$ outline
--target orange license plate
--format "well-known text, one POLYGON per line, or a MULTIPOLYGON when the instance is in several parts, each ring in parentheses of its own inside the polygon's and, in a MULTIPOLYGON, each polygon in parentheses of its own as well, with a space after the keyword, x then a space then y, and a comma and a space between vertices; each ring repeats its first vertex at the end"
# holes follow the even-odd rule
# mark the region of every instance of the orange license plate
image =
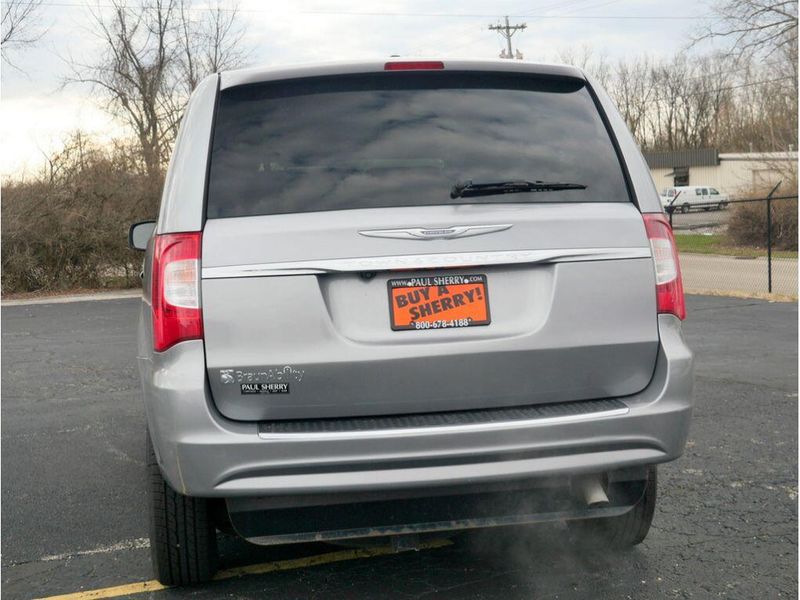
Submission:
POLYGON ((388 280, 390 310, 390 323, 393 330, 414 330, 443 329, 487 325, 491 322, 489 308, 487 279, 485 275, 441 275, 388 280))

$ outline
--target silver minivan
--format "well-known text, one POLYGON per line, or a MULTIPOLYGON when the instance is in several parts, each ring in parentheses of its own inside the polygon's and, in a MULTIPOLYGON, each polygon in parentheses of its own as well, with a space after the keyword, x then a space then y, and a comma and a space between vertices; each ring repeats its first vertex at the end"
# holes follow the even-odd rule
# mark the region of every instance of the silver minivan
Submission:
POLYGON ((571 536, 618 549, 640 543, 648 533, 656 500, 656 466, 682 454, 692 410, 692 355, 680 333, 685 307, 676 247, 646 163, 609 96, 579 68, 512 61, 394 60, 251 69, 212 74, 197 87, 186 110, 167 174, 158 221, 133 225, 129 243, 146 252, 138 354, 147 416, 151 548, 156 577, 166 585, 206 581, 216 572, 218 529, 261 545, 383 536, 412 547, 420 533, 565 520, 571 536))

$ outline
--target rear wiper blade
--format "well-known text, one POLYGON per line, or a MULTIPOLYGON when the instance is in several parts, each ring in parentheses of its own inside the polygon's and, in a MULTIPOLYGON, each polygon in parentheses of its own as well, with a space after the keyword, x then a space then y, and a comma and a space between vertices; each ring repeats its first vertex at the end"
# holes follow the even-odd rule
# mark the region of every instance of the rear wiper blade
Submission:
POLYGON ((580 190, 587 189, 586 185, 574 183, 535 181, 512 181, 485 183, 474 183, 470 181, 455 184, 452 188, 450 194, 451 198, 483 196, 512 193, 537 192, 544 192, 566 190, 580 190))

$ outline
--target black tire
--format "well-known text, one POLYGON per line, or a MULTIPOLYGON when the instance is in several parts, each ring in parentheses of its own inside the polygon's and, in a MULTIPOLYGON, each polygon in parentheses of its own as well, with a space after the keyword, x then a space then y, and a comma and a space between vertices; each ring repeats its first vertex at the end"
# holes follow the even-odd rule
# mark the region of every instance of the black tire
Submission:
POLYGON ((633 508, 622 516, 569 521, 568 525, 576 537, 576 542, 589 548, 622 550, 630 548, 642 542, 647 536, 653 519, 657 497, 657 473, 656 466, 647 468, 647 479, 643 496, 633 508))
POLYGON ((156 579, 165 585, 185 585, 206 582, 212 579, 218 568, 218 558, 216 532, 209 500, 184 496, 173 490, 162 477, 148 431, 147 440, 147 460, 149 517, 151 560, 156 579))
POLYGON ((689 212, 690 208, 689 204, 683 204, 681 207, 681 211, 684 215, 685 214, 689 212))
POLYGON ((725 202, 720 202, 718 206, 718 210, 723 210, 727 207, 727 203, 725 202))

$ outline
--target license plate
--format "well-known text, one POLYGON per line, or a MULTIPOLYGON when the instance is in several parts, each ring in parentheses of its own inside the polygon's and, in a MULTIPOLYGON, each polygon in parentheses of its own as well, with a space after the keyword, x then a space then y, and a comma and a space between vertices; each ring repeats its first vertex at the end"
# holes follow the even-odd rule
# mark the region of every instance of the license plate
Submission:
POLYGON ((441 275, 388 280, 390 310, 390 323, 393 330, 413 330, 444 329, 488 325, 491 321, 489 309, 487 279, 485 275, 441 275))

